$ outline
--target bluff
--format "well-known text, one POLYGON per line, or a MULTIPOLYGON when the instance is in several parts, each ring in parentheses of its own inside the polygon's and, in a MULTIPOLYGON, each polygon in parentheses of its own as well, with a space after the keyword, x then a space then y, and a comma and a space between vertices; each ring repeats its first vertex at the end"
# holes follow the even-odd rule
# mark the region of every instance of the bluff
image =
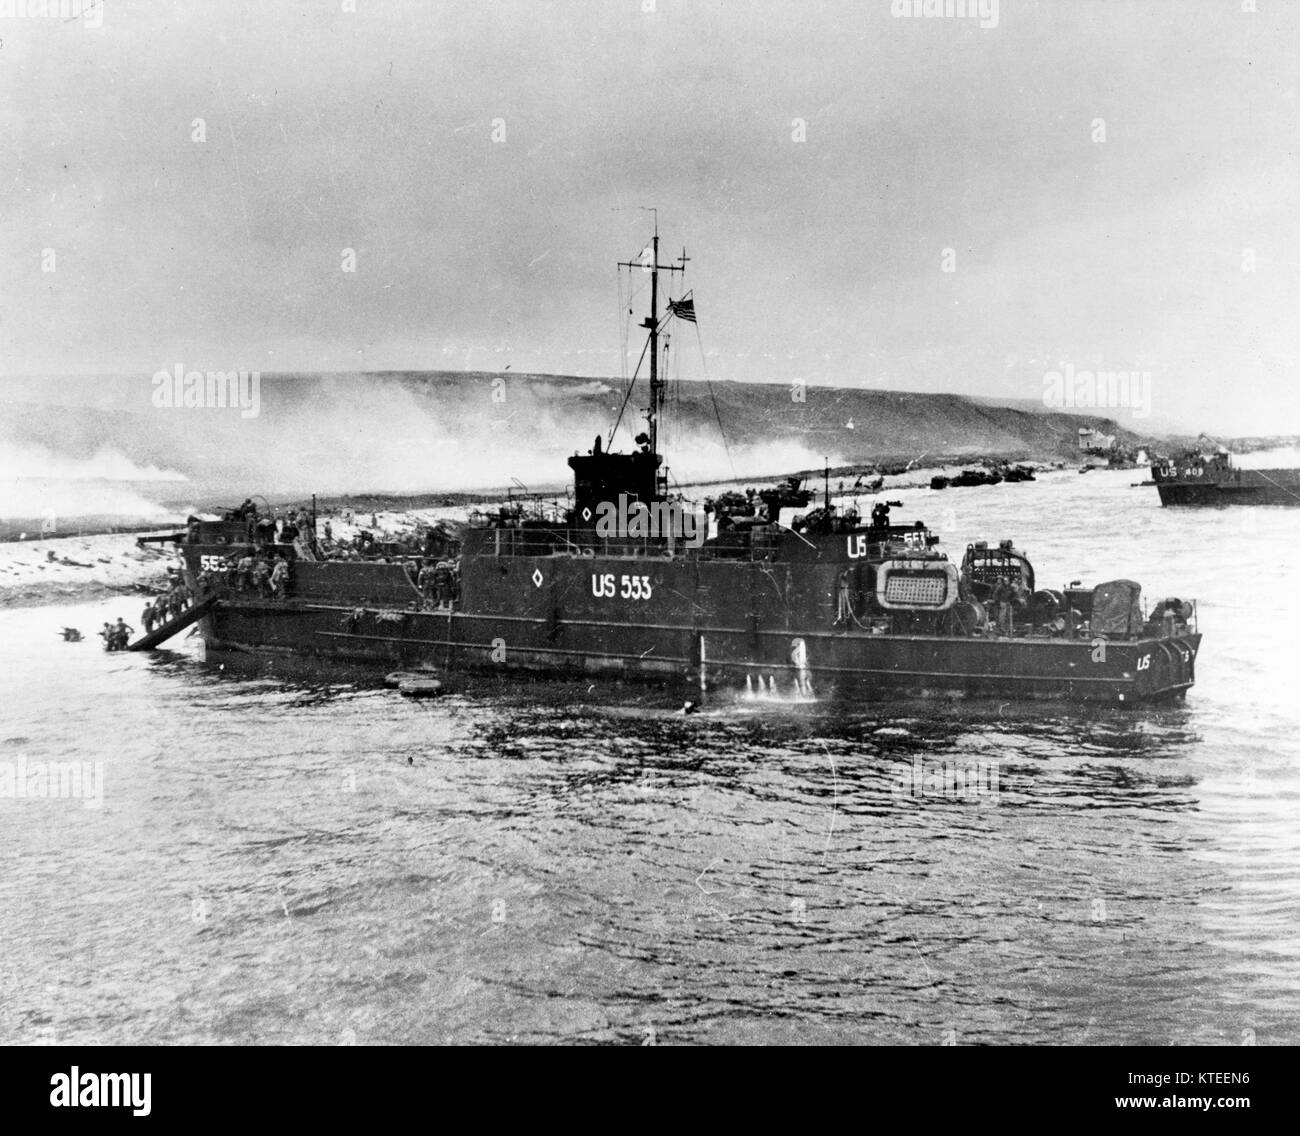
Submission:
MULTIPOLYGON (((128 481, 149 500, 179 502, 260 492, 267 495, 496 489, 519 481, 537 490, 564 484, 566 457, 607 433, 627 394, 622 381, 550 375, 442 371, 263 375, 256 417, 244 417, 238 408, 157 406, 149 376, 0 379, 0 443, 8 452, 7 472, 21 481, 128 481)), ((809 386, 798 400, 789 384, 679 383, 669 388, 664 435, 675 479, 681 483, 733 476, 762 477, 821 467, 824 457, 837 466, 917 460, 930 464, 989 456, 1014 460, 1074 460, 1079 426, 1092 426, 1130 446, 1148 441, 1106 418, 994 403, 966 395, 809 386)), ((639 387, 627 404, 622 423, 637 433, 645 391, 639 387)), ((620 432, 615 445, 626 449, 630 435, 620 432)))

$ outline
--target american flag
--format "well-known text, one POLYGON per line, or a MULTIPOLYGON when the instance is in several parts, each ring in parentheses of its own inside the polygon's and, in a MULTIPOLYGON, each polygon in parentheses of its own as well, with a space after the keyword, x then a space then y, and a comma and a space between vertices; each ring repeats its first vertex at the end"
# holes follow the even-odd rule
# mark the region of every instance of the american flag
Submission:
POLYGON ((678 301, 669 300, 668 307, 670 314, 684 320, 696 323, 696 317, 693 298, 688 297, 678 301))

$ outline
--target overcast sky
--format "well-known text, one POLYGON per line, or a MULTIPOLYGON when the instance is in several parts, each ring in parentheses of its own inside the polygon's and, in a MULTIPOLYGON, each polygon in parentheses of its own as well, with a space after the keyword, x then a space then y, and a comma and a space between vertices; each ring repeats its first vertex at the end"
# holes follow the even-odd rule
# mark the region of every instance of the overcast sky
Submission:
POLYGON ((1223 433, 1300 431, 1297 104, 1300 4, 1261 0, 1252 14, 1237 0, 1000 0, 994 28, 970 18, 895 18, 893 0, 469 0, 463 3, 319 0, 106 0, 97 19, 1 18, 0 365, 7 374, 245 368, 262 370, 479 369, 618 376, 622 346, 615 261, 637 255, 650 229, 642 206, 657 206, 667 254, 688 247, 704 360, 692 332, 681 346, 683 376, 872 386, 1042 399, 1045 372, 1063 366, 1151 372, 1152 424, 1223 433), (356 250, 356 272, 343 272, 343 249, 356 250))

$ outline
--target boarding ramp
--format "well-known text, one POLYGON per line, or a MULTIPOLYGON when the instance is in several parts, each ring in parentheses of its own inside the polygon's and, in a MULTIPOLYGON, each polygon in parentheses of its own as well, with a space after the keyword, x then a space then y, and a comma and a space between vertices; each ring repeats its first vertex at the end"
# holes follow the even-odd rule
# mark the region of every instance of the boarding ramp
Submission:
POLYGON ((210 610, 217 603, 219 596, 215 593, 211 593, 197 601, 182 612, 147 634, 128 645, 127 649, 131 651, 149 650, 160 645, 180 631, 193 624, 210 610))

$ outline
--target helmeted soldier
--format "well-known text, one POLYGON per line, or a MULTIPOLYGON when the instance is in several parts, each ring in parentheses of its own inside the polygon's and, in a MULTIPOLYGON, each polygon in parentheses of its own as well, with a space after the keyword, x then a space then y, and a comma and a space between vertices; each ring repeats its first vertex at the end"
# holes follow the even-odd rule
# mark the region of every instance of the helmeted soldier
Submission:
POLYGON ((283 556, 278 556, 270 575, 270 586, 274 598, 283 599, 285 595, 285 588, 289 575, 289 563, 283 556))
POLYGON ((437 563, 433 572, 433 582, 437 604, 441 608, 445 603, 450 603, 453 597, 453 576, 451 563, 444 560, 437 563))

